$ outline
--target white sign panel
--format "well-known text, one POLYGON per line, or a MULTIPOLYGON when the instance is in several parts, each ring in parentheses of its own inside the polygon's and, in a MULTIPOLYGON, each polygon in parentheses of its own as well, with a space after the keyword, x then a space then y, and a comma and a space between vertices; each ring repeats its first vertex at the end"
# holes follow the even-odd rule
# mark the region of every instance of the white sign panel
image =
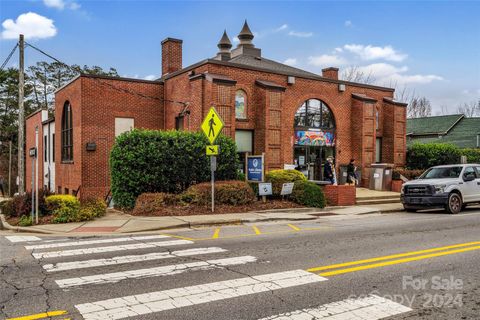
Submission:
POLYGON ((272 184, 270 183, 259 183, 258 187, 259 191, 259 195, 262 196, 272 195, 272 184))
POLYGON ((282 186, 281 195, 290 195, 292 193, 294 185, 294 183, 284 183, 282 186))
POLYGON ((378 179, 380 176, 380 174, 378 173, 374 173, 373 177, 376 179, 378 179))

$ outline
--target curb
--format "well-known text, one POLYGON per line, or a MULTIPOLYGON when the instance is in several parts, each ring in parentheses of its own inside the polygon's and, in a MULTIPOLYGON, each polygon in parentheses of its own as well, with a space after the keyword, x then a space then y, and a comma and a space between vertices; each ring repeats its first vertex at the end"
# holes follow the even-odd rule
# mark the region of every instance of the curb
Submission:
POLYGON ((5 229, 10 230, 16 232, 38 233, 45 234, 56 234, 56 232, 46 231, 48 230, 34 229, 30 229, 29 227, 11 226, 6 220, 4 215, 0 213, 0 223, 2 227, 2 229, 5 229))

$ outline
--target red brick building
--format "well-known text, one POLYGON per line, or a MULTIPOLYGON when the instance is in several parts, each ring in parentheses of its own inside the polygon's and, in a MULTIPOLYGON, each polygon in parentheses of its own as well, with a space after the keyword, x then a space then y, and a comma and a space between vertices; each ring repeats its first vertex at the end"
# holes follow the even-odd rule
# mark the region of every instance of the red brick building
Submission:
MULTIPOLYGON (((295 165, 313 180, 323 179, 322 167, 326 157, 333 156, 337 167, 347 164, 354 157, 362 170, 362 184, 368 183, 368 173, 371 163, 380 162, 403 166, 405 162, 406 104, 393 101, 394 89, 339 80, 337 68, 327 68, 319 75, 270 60, 262 56, 261 50, 252 43, 254 37, 246 22, 238 37, 240 41, 234 50, 225 32, 218 45, 219 51, 215 57, 206 59, 187 67, 182 66, 182 40, 168 38, 162 41, 162 77, 154 81, 87 75, 80 75, 56 92, 55 101, 55 130, 57 137, 54 142, 55 178, 52 189, 60 193, 79 192, 80 197, 105 196, 109 190, 108 159, 116 135, 132 128, 199 130, 201 122, 211 106, 215 107, 225 122, 223 132, 236 140, 240 153, 265 154, 266 169, 282 168, 287 164, 295 165)), ((27 119, 27 136, 38 123, 38 117, 33 116, 27 119)), ((27 137, 27 151, 35 142, 27 137)), ((31 174, 27 165, 27 177, 31 174)))

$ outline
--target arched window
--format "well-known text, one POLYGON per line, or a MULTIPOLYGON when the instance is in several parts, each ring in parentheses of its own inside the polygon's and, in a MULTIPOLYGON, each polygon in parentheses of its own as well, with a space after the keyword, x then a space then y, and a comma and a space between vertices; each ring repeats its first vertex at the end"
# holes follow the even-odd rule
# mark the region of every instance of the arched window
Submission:
POLYGON ((73 161, 73 132, 72 115, 72 111, 71 104, 67 101, 66 101, 63 108, 61 127, 61 149, 62 161, 73 161))
POLYGON ((247 104, 246 93, 242 90, 237 90, 235 96, 235 111, 236 119, 247 119, 247 104))
POLYGON ((327 105, 323 102, 317 99, 310 99, 305 101, 302 105, 297 111, 295 115, 294 122, 294 127, 301 127, 321 129, 332 129, 335 127, 333 115, 331 111, 327 105))

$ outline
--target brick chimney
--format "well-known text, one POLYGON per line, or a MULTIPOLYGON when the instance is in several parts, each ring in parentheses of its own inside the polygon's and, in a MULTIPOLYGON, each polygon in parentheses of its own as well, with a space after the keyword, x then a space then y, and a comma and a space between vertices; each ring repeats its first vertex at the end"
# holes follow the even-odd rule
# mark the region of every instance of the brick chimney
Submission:
POLYGON ((171 38, 167 38, 161 42, 162 48, 162 76, 182 69, 182 40, 178 39, 171 38))
POLYGON ((322 76, 325 78, 336 80, 338 80, 338 73, 339 69, 334 67, 330 67, 328 68, 322 69, 322 76))

